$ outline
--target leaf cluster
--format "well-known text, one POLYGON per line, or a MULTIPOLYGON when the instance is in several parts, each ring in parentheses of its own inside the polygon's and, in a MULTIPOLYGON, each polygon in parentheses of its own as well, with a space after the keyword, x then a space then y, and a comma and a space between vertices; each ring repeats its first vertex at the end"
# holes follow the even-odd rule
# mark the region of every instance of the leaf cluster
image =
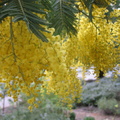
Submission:
POLYGON ((46 14, 45 10, 44 12, 44 8, 41 4, 37 3, 37 0, 4 0, 4 1, 2 0, 0 3, 0 21, 5 20, 3 19, 9 16, 12 17, 12 21, 15 22, 17 22, 21 20, 25 21, 28 28, 39 38, 43 41, 46 42, 48 41, 46 37, 43 35, 42 31, 46 31, 44 27, 42 26, 44 25, 48 25, 48 22, 42 18, 43 17, 39 15, 46 14))
POLYGON ((48 41, 46 37, 44 36, 43 32, 49 32, 45 30, 46 26, 55 28, 55 35, 61 34, 62 36, 63 32, 65 34, 73 33, 74 34, 77 32, 75 28, 75 24, 77 8, 75 6, 75 0, 36 0, 2 0, 0 3, 0 22, 2 22, 5 18, 9 16, 13 18, 12 19, 13 22, 17 22, 21 20, 26 22, 27 27, 39 38, 43 41, 46 42, 48 41), (46 15, 46 19, 45 17, 46 15))
POLYGON ((67 33, 70 34, 68 33, 76 34, 77 32, 75 27, 76 25, 75 20, 76 22, 76 15, 74 14, 78 13, 78 10, 75 4, 75 0, 51 0, 51 5, 52 11, 48 13, 47 17, 48 21, 52 24, 49 25, 50 29, 52 27, 56 28, 55 29, 54 35, 59 35, 57 34, 64 35, 67 33))
POLYGON ((87 83, 84 85, 83 86, 82 100, 82 104, 87 105, 96 105, 97 101, 101 98, 103 97, 108 98, 117 98, 115 99, 120 100, 120 91, 119 93, 120 89, 120 77, 119 77, 115 80, 114 80, 110 78, 104 78, 99 81, 100 82, 95 82, 87 83))
POLYGON ((45 93, 44 92, 44 97, 43 99, 41 95, 39 96, 38 96, 37 100, 42 101, 38 106, 38 108, 34 108, 32 112, 29 111, 27 107, 28 106, 27 101, 28 97, 24 96, 26 95, 21 94, 22 100, 23 101, 19 103, 15 109, 11 108, 7 108, 13 113, 7 114, 3 115, 5 116, 0 116, 0 120, 14 120, 12 119, 17 120, 70 120, 68 115, 67 117, 65 113, 66 112, 67 114, 67 109, 61 106, 58 106, 57 104, 58 100, 57 96, 53 95, 54 94, 49 94, 49 95, 45 93))
POLYGON ((102 98, 96 103, 98 104, 98 108, 102 109, 106 114, 119 114, 118 111, 118 109, 120 110, 120 108, 119 108, 117 108, 114 106, 118 105, 118 101, 116 99, 112 98, 110 99, 102 98))

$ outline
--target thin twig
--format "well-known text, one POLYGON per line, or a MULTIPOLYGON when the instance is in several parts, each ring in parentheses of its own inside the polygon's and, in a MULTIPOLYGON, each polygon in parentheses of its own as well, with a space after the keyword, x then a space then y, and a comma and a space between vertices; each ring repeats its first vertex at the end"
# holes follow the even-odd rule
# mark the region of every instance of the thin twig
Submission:
POLYGON ((14 36, 13 31, 12 21, 12 17, 10 17, 10 39, 12 47, 12 50, 14 58, 14 62, 17 62, 16 57, 17 57, 15 53, 15 51, 13 39, 14 36))

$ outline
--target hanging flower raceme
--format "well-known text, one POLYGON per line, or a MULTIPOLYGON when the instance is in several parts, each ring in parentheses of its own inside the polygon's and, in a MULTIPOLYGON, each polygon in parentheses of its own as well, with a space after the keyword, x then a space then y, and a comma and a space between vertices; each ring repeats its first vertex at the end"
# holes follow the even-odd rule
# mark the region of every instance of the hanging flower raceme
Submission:
POLYGON ((49 65, 48 61, 43 60, 46 59, 46 54, 41 41, 28 31, 27 27, 25 27, 25 23, 24 22, 12 23, 11 18, 8 18, 0 24, 0 67, 0 72, 1 82, 5 82, 6 89, 8 89, 7 92, 8 95, 13 97, 15 101, 18 99, 18 95, 22 92, 26 94, 28 96, 37 96, 40 91, 41 90, 36 89, 38 85, 42 85, 43 81, 39 80, 40 77, 44 76, 43 71, 43 70, 48 68, 47 67, 45 67, 49 65), (33 84, 34 82, 34 86, 33 84))
MULTIPOLYGON (((39 94, 42 90, 38 87, 46 85, 45 86, 48 92, 52 92, 59 96, 63 103, 64 102, 70 104, 74 102, 75 98, 80 96, 81 90, 81 86, 80 81, 75 78, 75 71, 74 71, 69 68, 71 67, 66 64, 66 52, 64 48, 62 46, 62 41, 60 37, 58 36, 52 36, 52 33, 45 33, 46 37, 50 40, 49 41, 48 43, 43 42, 31 33, 30 33, 25 25, 25 23, 23 22, 12 23, 11 18, 9 17, 4 20, 0 26, 0 67, 0 75, 1 79, 0 82, 4 82, 7 90, 8 95, 13 97, 15 101, 18 99, 18 96, 21 92, 31 97, 28 101, 31 105, 36 106, 36 99, 39 94), (51 79, 47 80, 41 80, 40 78, 44 76, 44 77, 48 77, 51 79), (44 72, 45 71, 49 74, 45 74, 44 72)), ((32 106, 28 108, 31 110, 32 106)), ((51 32, 53 31, 51 28, 51 32)))

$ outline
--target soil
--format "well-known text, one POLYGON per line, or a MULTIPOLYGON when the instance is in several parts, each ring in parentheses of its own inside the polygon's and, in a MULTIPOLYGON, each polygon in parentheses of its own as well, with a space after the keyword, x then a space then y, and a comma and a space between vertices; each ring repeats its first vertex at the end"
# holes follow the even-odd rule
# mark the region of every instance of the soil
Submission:
POLYGON ((86 117, 89 117, 90 116, 95 118, 95 120, 120 120, 120 116, 108 115, 104 114, 104 112, 95 107, 91 106, 89 107, 79 107, 73 110, 73 111, 76 115, 76 119, 74 120, 83 120, 85 116, 86 117))

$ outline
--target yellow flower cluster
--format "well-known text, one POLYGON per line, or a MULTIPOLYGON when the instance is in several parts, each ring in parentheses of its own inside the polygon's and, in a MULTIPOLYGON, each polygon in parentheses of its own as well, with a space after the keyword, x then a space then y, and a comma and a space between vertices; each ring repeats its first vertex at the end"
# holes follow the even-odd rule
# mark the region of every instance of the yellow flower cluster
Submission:
POLYGON ((0 73, 1 81, 4 81, 6 84, 6 88, 8 88, 8 90, 7 94, 10 96, 12 95, 15 101, 16 101, 20 92, 22 92, 29 96, 32 95, 38 96, 37 95, 38 91, 37 93, 36 87, 39 85, 37 84, 42 84, 42 81, 39 80, 40 77, 44 75, 42 72, 45 68, 46 70, 46 64, 45 64, 42 62, 44 57, 46 53, 41 44, 41 41, 37 39, 34 35, 30 33, 26 27, 24 22, 12 23, 10 18, 8 18, 1 24, 0 25, 0 67, 0 73), (30 85, 35 82, 34 86, 30 85))
POLYGON ((6 18, 0 25, 0 77, 0 81, 5 83, 8 90, 7 93, 8 95, 13 97, 15 101, 18 99, 18 95, 22 92, 31 97, 27 102, 32 105, 29 108, 31 111, 33 107, 38 107, 36 103, 40 102, 36 99, 38 95, 44 89, 41 89, 37 86, 41 86, 46 89, 48 93, 52 92, 57 95, 63 103, 68 104, 68 106, 73 103, 76 98, 80 98, 80 95, 82 91, 81 85, 81 81, 76 78, 76 70, 73 68, 80 66, 82 63, 84 70, 89 68, 94 65, 95 69, 95 73, 98 75, 100 70, 104 72, 111 70, 115 67, 120 59, 120 29, 119 20, 114 23, 109 20, 103 19, 105 16, 104 12, 108 11, 104 8, 96 8, 93 12, 94 18, 93 23, 89 22, 89 19, 83 16, 80 16, 80 20, 77 27, 78 32, 77 36, 73 36, 70 38, 65 38, 66 40, 60 38, 60 36, 53 36, 52 34, 54 30, 50 29, 51 33, 44 33, 47 37, 49 41, 48 43, 45 43, 40 40, 28 30, 24 22, 20 21, 21 22, 12 23, 10 17, 6 18), (45 80, 41 80, 40 77, 45 77, 45 80))
POLYGON ((47 55, 50 66, 49 67, 51 71, 52 72, 46 72, 46 74, 48 77, 47 86, 46 86, 48 93, 52 92, 59 96, 60 96, 60 98, 63 103, 67 103, 72 104, 75 100, 76 98, 80 98, 81 90, 81 82, 77 79, 76 78, 76 71, 73 69, 71 69, 71 65, 66 62, 68 58, 67 59, 66 53, 66 49, 65 49, 63 40, 61 40, 59 36, 55 36, 60 39, 55 39, 54 39, 49 36, 48 38, 52 39, 51 40, 51 42, 49 42, 49 47, 46 48, 47 55))
POLYGON ((119 39, 120 34, 119 27, 120 25, 118 24, 120 21, 113 23, 112 21, 104 19, 104 14, 106 11, 106 9, 102 8, 96 8, 93 13, 95 17, 94 16, 93 23, 88 21, 90 20, 89 19, 83 16, 81 18, 80 23, 78 23, 78 32, 77 37, 73 37, 69 39, 66 43, 66 46, 67 56, 69 59, 68 63, 72 64, 74 60, 74 58, 78 61, 83 64, 86 69, 88 69, 92 66, 94 66, 95 72, 97 75, 98 77, 99 73, 99 70, 103 71, 105 73, 109 70, 111 70, 117 65, 120 58, 120 37, 119 39))
MULTIPOLYGON (((45 33, 45 34, 49 40, 49 43, 45 43, 40 40, 29 31, 28 30, 24 22, 20 22, 14 23, 11 22, 11 18, 6 18, 0 25, 0 78, 2 83, 3 81, 6 85, 5 89, 8 89, 7 93, 8 95, 13 97, 15 101, 18 99, 18 96, 21 92, 26 94, 27 96, 31 96, 31 97, 28 101, 28 103, 32 105, 28 108, 31 110, 33 106, 37 107, 37 103, 36 96, 37 98, 39 92, 41 92, 38 88, 39 85, 43 86, 44 84, 48 84, 45 86, 48 92, 53 92, 59 96, 60 96, 61 101, 69 104, 73 103, 76 97, 80 97, 81 89, 81 85, 80 81, 75 78, 75 76, 76 72, 69 67, 71 66, 67 66, 66 61, 66 52, 63 46, 63 40, 58 36, 52 36, 52 33, 45 33), (48 80, 46 79, 45 81, 38 79, 43 76, 51 78, 48 80), (46 71, 46 74, 43 72, 46 71)), ((53 31, 53 29, 50 30, 53 31)))

